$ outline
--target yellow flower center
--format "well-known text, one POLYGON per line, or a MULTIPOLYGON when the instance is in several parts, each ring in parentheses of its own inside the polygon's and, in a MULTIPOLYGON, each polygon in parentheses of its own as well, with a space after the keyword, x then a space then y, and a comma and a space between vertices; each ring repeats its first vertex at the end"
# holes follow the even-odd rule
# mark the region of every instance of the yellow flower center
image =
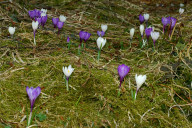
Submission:
POLYGON ((68 73, 70 73, 70 71, 68 69, 68 73))

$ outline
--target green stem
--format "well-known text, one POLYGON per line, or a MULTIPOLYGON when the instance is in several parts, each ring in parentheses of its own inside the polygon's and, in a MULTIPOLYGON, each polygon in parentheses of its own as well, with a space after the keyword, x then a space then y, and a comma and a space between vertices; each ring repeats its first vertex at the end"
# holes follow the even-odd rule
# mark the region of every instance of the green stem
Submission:
POLYGON ((123 50, 124 49, 123 42, 119 43, 121 44, 121 49, 123 50))
POLYGON ((100 55, 101 50, 99 48, 98 55, 98 61, 99 63, 100 55))
POLYGON ((118 89, 118 93, 117 97, 120 97, 121 91, 120 93, 121 88, 118 89))
POLYGON ((70 49, 71 41, 69 41, 68 46, 69 51, 70 49))
POLYGON ((28 120, 28 126, 29 126, 31 122, 32 112, 31 110, 28 120))
POLYGON ((132 45, 132 38, 130 41, 130 49, 132 45))

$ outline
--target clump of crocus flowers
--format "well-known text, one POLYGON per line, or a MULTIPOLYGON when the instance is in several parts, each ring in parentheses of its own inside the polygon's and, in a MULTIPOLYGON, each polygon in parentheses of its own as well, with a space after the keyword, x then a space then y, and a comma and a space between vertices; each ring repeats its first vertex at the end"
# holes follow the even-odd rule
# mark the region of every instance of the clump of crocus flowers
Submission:
POLYGON ((63 15, 59 15, 61 16, 58 18, 52 18, 52 22, 54 26, 55 29, 57 26, 58 30, 58 36, 67 18, 63 15))
POLYGON ((40 95, 41 91, 41 88, 40 87, 32 88, 34 87, 29 88, 27 85, 26 90, 26 91, 30 100, 31 107, 30 114, 28 120, 28 126, 29 126, 31 122, 32 112, 36 98, 40 95))
POLYGON ((46 15, 47 11, 48 10, 44 9, 39 10, 35 9, 33 10, 28 11, 28 13, 31 19, 35 21, 38 21, 39 25, 42 25, 44 28, 44 26, 47 21, 47 13, 46 15))
POLYGON ((65 76, 66 85, 67 91, 69 91, 69 87, 68 83, 70 75, 71 75, 74 70, 74 67, 73 69, 71 65, 67 66, 69 67, 63 67, 63 72, 65 76))
POLYGON ((162 20, 163 28, 163 33, 165 33, 166 27, 169 23, 170 27, 169 26, 170 30, 169 28, 170 33, 169 31, 169 36, 171 36, 173 28, 175 27, 177 20, 176 18, 172 17, 162 17, 161 22, 162 20))
POLYGON ((147 23, 149 18, 149 14, 145 13, 147 14, 142 15, 142 14, 139 15, 139 19, 140 23, 141 24, 145 22, 146 22, 146 27, 147 25, 147 23))

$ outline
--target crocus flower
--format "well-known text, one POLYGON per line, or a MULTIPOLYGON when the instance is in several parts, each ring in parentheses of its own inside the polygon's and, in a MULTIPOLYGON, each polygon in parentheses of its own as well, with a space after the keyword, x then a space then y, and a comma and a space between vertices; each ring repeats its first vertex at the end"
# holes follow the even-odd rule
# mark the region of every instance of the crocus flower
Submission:
POLYGON ((64 22, 59 21, 57 24, 58 30, 58 35, 59 33, 59 32, 62 28, 64 24, 64 22))
POLYGON ((180 7, 184 7, 184 4, 180 3, 180 7))
POLYGON ((147 40, 149 40, 149 36, 152 34, 150 33, 154 30, 150 27, 145 29, 145 33, 147 37, 147 40))
POLYGON ((41 23, 44 28, 44 26, 47 20, 47 15, 44 13, 42 13, 41 16, 41 23))
POLYGON ((144 20, 144 16, 140 14, 139 16, 139 20, 141 24, 143 23, 145 19, 144 20))
POLYGON ((122 83, 124 78, 128 73, 130 71, 130 67, 126 66, 128 65, 123 64, 121 65, 119 65, 117 71, 118 69, 118 73, 120 78, 120 82, 119 89, 121 87, 121 83, 122 83))
POLYGON ((173 29, 176 23, 177 19, 172 17, 170 17, 171 21, 171 31, 173 29))
POLYGON ((134 33, 135 29, 133 28, 131 28, 130 31, 130 36, 131 40, 132 40, 134 33))
POLYGON ((184 11, 184 9, 180 8, 179 10, 180 16, 184 11))
POLYGON ((54 26, 54 28, 56 28, 58 21, 59 23, 59 18, 52 18, 52 22, 54 26))
POLYGON ((100 36, 97 40, 97 45, 99 50, 98 53, 98 62, 100 58, 100 53, 102 48, 103 48, 106 43, 106 39, 105 39, 101 37, 100 36))
POLYGON ((15 27, 9 27, 8 30, 11 36, 12 38, 13 36, 13 35, 15 32, 15 27))
POLYGON ((149 17, 149 14, 144 14, 144 17, 145 21, 148 21, 149 17))
POLYGON ((42 22, 42 21, 41 17, 37 17, 39 18, 35 18, 35 21, 38 21, 38 25, 40 26, 42 22))
POLYGON ((102 31, 105 32, 107 30, 108 26, 103 24, 101 26, 102 31))
POLYGON ((38 27, 38 23, 39 25, 38 21, 32 21, 32 25, 34 36, 34 45, 36 45, 35 37, 35 33, 38 27))
POLYGON ((106 43, 106 39, 105 39, 101 37, 100 36, 97 40, 97 45, 100 51, 102 49, 106 43))
POLYGON ((71 65, 67 66, 69 67, 63 67, 63 72, 65 76, 66 80, 66 85, 67 91, 69 91, 68 82, 70 76, 74 70, 74 67, 73 69, 71 65))
POLYGON ((67 37, 68 49, 70 49, 70 46, 71 44, 69 36, 67 37))
POLYGON ((143 37, 144 27, 144 25, 140 25, 140 32, 142 37, 143 37))
POLYGON ((68 36, 67 38, 67 43, 71 42, 70 41, 70 38, 68 36))
POLYGON ((159 32, 153 32, 152 30, 151 35, 151 36, 153 40, 154 45, 155 47, 155 43, 156 41, 159 37, 159 32))
POLYGON ((172 17, 170 17, 170 31, 169 36, 171 36, 172 31, 175 26, 175 25, 177 21, 177 19, 172 17))
POLYGON ((31 108, 30 115, 28 121, 28 126, 30 124, 31 120, 32 112, 36 98, 40 95, 41 91, 41 88, 39 87, 35 88, 31 87, 30 89, 27 85, 26 90, 26 91, 30 100, 31 108))
POLYGON ((46 14, 47 13, 47 9, 43 9, 42 7, 41 12, 42 12, 46 14))
POLYGON ((38 18, 36 17, 41 17, 41 11, 36 9, 34 10, 35 12, 35 17, 38 18))
POLYGON ((162 17, 161 22, 162 20, 163 28, 163 34, 165 30, 165 28, 169 22, 169 19, 165 17, 162 17))
POLYGON ((85 32, 84 31, 80 31, 79 34, 80 39, 80 43, 79 48, 81 44, 85 37, 85 32))
POLYGON ((98 36, 103 37, 105 33, 106 32, 101 31, 97 31, 98 36))
POLYGON ((34 10, 29 10, 28 13, 31 19, 33 20, 34 19, 36 15, 34 10))
POLYGON ((66 21, 66 17, 62 15, 60 15, 59 19, 61 22, 65 22, 66 21))
POLYGON ((87 32, 83 33, 86 34, 84 36, 84 40, 85 42, 90 38, 91 34, 87 32))
POLYGON ((137 88, 135 95, 135 100, 139 89, 146 80, 147 76, 145 75, 139 75, 138 77, 136 73, 135 77, 137 88))

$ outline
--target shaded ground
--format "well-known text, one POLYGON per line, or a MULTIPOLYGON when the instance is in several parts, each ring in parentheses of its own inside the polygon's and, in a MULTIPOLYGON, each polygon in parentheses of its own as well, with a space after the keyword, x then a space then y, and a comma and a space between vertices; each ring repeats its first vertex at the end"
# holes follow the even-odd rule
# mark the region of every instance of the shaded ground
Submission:
POLYGON ((169 1, 163 5, 158 7, 153 3, 133 1, 134 2, 109 0, 91 1, 66 1, 68 2, 51 1, 47 2, 37 1, 32 1, 29 3, 1 3, 0 12, 1 27, 0 60, 0 126, 5 127, 25 127, 27 123, 26 119, 22 122, 20 122, 24 116, 29 114, 30 108, 30 104, 26 92, 26 86, 41 87, 42 91, 41 95, 36 101, 34 109, 35 117, 32 124, 45 128, 64 127, 117 127, 121 128, 128 127, 192 127, 192 102, 191 89, 192 73, 191 47, 192 5, 188 4, 185 8, 185 13, 180 17, 178 11, 180 2, 176 3, 174 7, 171 7, 169 1), (159 31, 161 36, 156 45, 156 51, 152 51, 152 42, 148 49, 139 47, 140 37, 138 15, 141 13, 149 13, 150 17, 149 24, 154 26, 156 31, 159 31), (33 35, 31 25, 31 21, 26 11, 36 9, 48 8, 48 21, 45 27, 38 29, 36 36, 37 47, 34 50, 33 43, 33 35), (163 36, 161 20, 161 16, 171 16, 179 19, 171 41, 167 36, 163 36), (97 60, 97 51, 96 40, 98 37, 96 33, 100 28, 100 24, 108 24, 108 29, 105 38, 107 38, 107 43, 101 52, 101 59, 99 64, 97 60), (119 82, 117 68, 119 64, 125 64, 131 67, 131 71, 124 81, 121 96, 117 97, 119 82), (142 87, 138 94, 136 101, 132 101, 131 90, 135 90, 135 74, 147 74, 147 79, 146 84, 142 87), (92 34, 90 40, 87 42, 85 51, 80 55, 77 54, 77 48, 79 44, 79 38, 78 34, 80 30, 88 31, 92 34), (62 14, 68 17, 61 34, 58 37, 57 30, 53 29, 51 18, 60 16, 58 15, 62 14), (71 64, 75 69, 70 79, 70 91, 66 92, 65 81, 63 77, 62 67, 71 64), (129 47, 129 31, 133 26, 136 30, 131 49, 129 47), (11 39, 7 30, 8 26, 17 26, 14 39, 11 39), (67 36, 70 36, 72 43, 71 51, 67 49, 67 36), (122 50, 119 42, 123 42, 124 47, 122 50))

